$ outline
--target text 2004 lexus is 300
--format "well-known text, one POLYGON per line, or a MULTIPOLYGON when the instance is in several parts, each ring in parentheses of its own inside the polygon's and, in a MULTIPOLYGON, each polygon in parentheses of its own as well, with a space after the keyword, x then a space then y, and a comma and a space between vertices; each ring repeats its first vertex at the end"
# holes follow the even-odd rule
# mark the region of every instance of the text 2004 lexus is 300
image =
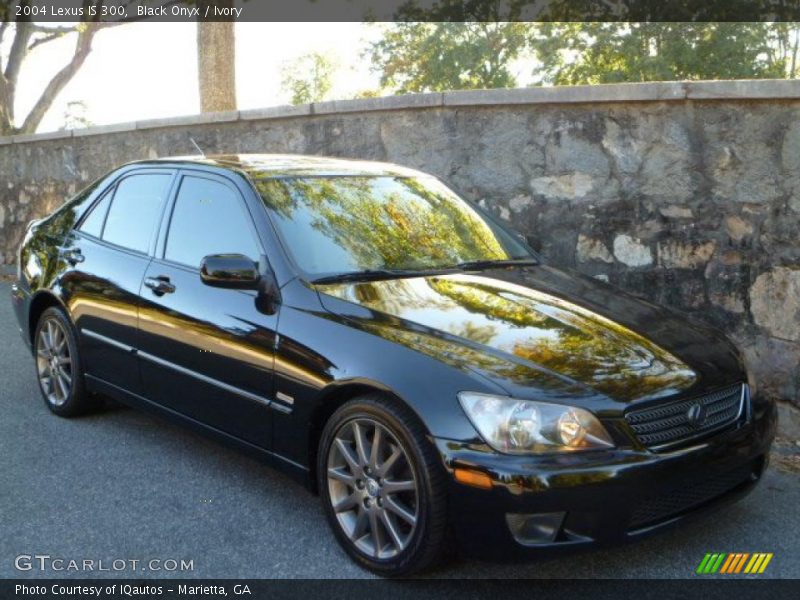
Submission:
POLYGON ((103 395, 183 421, 263 457, 319 492, 335 537, 357 563, 383 575, 408 574, 432 565, 447 549, 502 556, 632 539, 744 495, 761 477, 776 425, 775 406, 758 396, 735 347, 718 333, 593 279, 548 266, 515 234, 428 174, 387 164, 298 156, 234 155, 156 160, 127 164, 97 181, 46 218, 30 224, 19 252, 19 274, 11 294, 23 339, 31 346, 42 394, 51 412, 67 417, 83 413, 103 395))

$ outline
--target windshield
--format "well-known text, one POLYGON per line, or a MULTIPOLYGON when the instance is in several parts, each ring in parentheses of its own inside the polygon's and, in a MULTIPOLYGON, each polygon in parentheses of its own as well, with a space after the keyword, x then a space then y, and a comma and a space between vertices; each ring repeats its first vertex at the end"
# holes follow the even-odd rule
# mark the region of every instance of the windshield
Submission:
POLYGON ((424 271, 451 267, 464 262, 524 259, 534 258, 528 248, 433 177, 357 176, 321 176, 257 180, 256 187, 268 208, 288 250, 302 271, 312 279, 328 275, 378 270, 424 271))

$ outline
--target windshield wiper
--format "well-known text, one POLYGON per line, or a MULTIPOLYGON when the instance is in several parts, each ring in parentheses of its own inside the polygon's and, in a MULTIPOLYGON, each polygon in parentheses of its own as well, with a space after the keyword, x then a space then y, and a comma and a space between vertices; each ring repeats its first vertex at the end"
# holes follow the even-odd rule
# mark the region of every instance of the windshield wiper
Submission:
POLYGON ((538 265, 539 261, 533 257, 525 258, 478 260, 461 262, 455 265, 430 268, 426 269, 370 269, 358 271, 347 272, 321 277, 311 280, 311 284, 323 284, 358 281, 371 281, 400 278, 425 276, 437 273, 446 273, 461 270, 479 270, 497 267, 533 265, 538 265))
POLYGON ((496 267, 534 265, 538 265, 539 261, 533 257, 527 258, 497 259, 467 261, 456 264, 455 267, 462 270, 477 270, 488 269, 496 267))
POLYGON ((312 284, 321 284, 345 282, 356 281, 370 281, 418 276, 428 274, 428 271, 393 269, 371 269, 369 270, 355 271, 320 277, 311 281, 312 284))

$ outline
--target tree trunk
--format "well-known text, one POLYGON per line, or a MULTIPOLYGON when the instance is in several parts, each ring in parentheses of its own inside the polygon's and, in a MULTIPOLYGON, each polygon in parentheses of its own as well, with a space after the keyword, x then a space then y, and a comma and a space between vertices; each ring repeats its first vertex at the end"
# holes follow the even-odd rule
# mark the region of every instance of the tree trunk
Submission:
POLYGON ((3 75, 0 72, 0 136, 5 136, 13 134, 13 121, 9 112, 9 107, 11 104, 7 84, 3 75))
MULTIPOLYGON (((201 112, 236 110, 235 70, 235 37, 234 28, 235 24, 232 20, 223 22, 198 21, 197 34, 198 76, 201 112)), ((206 4, 224 7, 233 7, 233 0, 217 0, 213 2, 198 2, 200 14, 204 14, 206 4)))
POLYGON ((80 69, 90 53, 93 39, 99 27, 97 23, 86 23, 78 35, 75 51, 69 63, 60 70, 48 83, 19 129, 20 133, 35 133, 41 121, 61 91, 72 79, 80 69))
MULTIPOLYGON (((9 55, 4 74, 6 80, 7 90, 7 97, 12 99, 15 98, 16 86, 21 68, 21 66, 27 55, 28 51, 28 46, 32 33, 31 24, 29 21, 17 20, 16 25, 15 36, 10 48, 9 55)), ((6 107, 10 123, 14 123, 14 105, 11 101, 6 107)))

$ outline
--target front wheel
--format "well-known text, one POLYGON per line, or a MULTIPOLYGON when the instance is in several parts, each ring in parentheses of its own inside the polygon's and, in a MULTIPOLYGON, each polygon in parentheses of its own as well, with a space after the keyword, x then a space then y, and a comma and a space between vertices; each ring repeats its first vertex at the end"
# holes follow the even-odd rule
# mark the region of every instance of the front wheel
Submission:
POLYGON ((322 435, 318 457, 318 484, 329 522, 340 544, 357 563, 383 576, 399 576, 414 573, 429 567, 439 559, 444 546, 446 522, 446 496, 444 479, 434 451, 416 420, 406 409, 390 400, 377 396, 366 396, 347 403, 337 410, 327 423, 322 435))

